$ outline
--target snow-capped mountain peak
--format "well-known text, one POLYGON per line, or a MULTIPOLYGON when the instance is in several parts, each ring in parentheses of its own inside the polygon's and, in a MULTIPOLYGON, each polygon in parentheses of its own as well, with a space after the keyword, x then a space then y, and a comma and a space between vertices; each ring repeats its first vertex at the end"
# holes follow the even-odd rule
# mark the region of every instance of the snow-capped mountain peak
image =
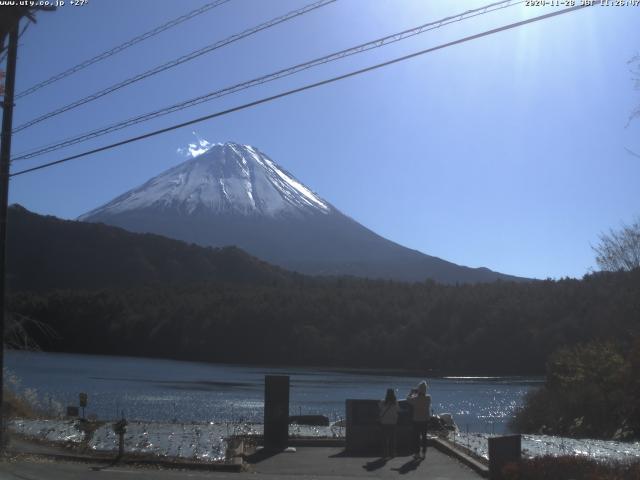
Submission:
POLYGON ((188 151, 192 158, 158 175, 139 187, 131 190, 116 198, 107 204, 79 217, 83 220, 100 215, 110 215, 143 209, 174 211, 189 215, 198 212, 277 216, 282 215, 302 215, 312 213, 328 214, 333 210, 329 204, 263 153, 251 146, 228 142, 212 144, 197 136, 197 143, 189 145, 188 151))
POLYGON ((481 268, 475 269, 460 266, 399 245, 378 235, 341 212, 316 194, 266 155, 254 147, 235 143, 214 144, 196 136, 196 141, 180 152, 190 158, 109 202, 105 205, 82 216, 80 220, 117 226, 133 232, 153 233, 199 245, 217 247, 234 245, 261 259, 295 271, 316 275, 354 275, 372 278, 387 278, 422 282, 427 278, 448 283, 490 281, 500 278, 513 280, 514 278, 481 268))

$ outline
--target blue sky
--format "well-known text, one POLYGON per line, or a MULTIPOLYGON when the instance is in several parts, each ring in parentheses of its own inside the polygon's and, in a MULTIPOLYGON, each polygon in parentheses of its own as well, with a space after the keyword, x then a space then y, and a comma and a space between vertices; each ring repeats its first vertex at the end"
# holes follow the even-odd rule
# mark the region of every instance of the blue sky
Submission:
MULTIPOLYGON (((11 179, 10 200, 37 212, 72 219, 185 159, 176 151, 193 141, 193 130, 211 142, 233 141, 257 147, 346 214, 380 234, 403 245, 461 264, 536 278, 580 277, 595 267, 591 248, 600 233, 640 215, 640 159, 626 150, 640 151, 640 118, 626 126, 630 113, 640 102, 640 92, 634 90, 629 60, 640 51, 640 7, 596 6, 449 48, 363 75, 66 164, 11 179)), ((480 1, 410 0, 341 0, 260 33, 14 135, 14 154, 395 32, 486 4, 480 1)), ((17 86, 18 92, 69 67, 201 5, 207 1, 91 0, 84 6, 65 5, 54 13, 41 13, 20 40, 17 86)), ((306 4, 299 0, 234 0, 16 102, 14 126, 143 71, 306 4)), ((522 4, 444 27, 392 45, 313 69, 298 75, 192 108, 77 146, 12 165, 14 171, 213 112, 502 25, 552 11, 562 7, 532 8, 522 4)))

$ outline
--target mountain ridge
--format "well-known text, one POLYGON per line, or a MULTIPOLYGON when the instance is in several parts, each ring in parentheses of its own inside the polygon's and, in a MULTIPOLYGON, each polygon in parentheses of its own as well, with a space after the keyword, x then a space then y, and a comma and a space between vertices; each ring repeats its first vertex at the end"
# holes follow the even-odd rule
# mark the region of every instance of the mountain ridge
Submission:
POLYGON ((400 245, 377 234, 340 211, 255 147, 235 143, 213 144, 206 142, 197 156, 159 174, 138 187, 122 194, 106 204, 80 216, 78 220, 103 223, 142 233, 150 232, 205 246, 235 245, 260 259, 287 269, 310 275, 349 275, 405 281, 422 281, 429 279, 445 283, 473 283, 499 280, 514 281, 529 280, 492 271, 485 267, 475 268, 462 266, 400 245))

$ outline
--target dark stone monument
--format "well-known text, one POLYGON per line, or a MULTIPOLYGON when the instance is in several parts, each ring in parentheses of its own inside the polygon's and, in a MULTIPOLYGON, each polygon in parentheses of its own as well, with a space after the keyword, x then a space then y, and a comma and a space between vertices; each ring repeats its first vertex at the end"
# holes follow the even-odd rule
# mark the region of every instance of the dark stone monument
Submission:
MULTIPOLYGON (((379 419, 379 400, 346 400, 346 451, 350 453, 369 454, 382 454, 382 434, 379 419)), ((412 441, 411 406, 405 401, 399 401, 400 409, 396 432, 396 447, 398 455, 411 453, 412 441)))
POLYGON ((489 476, 491 480, 502 480, 502 468, 507 464, 513 462, 518 462, 521 458, 521 435, 506 435, 508 436, 492 437, 488 438, 489 468, 489 476))
POLYGON ((265 375, 265 382, 264 421, 264 448, 270 450, 282 450, 286 448, 288 440, 289 406, 289 376, 265 375))

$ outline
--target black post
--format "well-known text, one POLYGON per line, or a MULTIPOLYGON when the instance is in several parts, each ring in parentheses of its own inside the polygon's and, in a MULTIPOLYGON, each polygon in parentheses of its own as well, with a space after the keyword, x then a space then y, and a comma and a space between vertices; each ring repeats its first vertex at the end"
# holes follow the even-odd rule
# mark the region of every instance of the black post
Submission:
POLYGON ((489 470, 489 476, 490 480, 503 480, 502 468, 509 463, 519 462, 521 458, 521 435, 507 435, 498 437, 489 437, 488 442, 489 470))
POLYGON ((19 18, 17 18, 14 25, 9 31, 9 37, 6 78, 3 107, 3 113, 0 152, 0 411, 0 451, 4 451, 5 437, 5 415, 3 390, 4 384, 4 337, 6 306, 5 298, 6 280, 6 242, 7 220, 10 156, 11 152, 12 123, 18 39, 18 32, 19 18))
POLYGON ((264 448, 273 451, 283 450, 287 447, 288 439, 289 407, 289 376, 269 375, 265 375, 264 425, 264 448))
POLYGON ((124 432, 119 432, 118 435, 119 442, 118 445, 118 458, 122 458, 124 455, 124 432))

